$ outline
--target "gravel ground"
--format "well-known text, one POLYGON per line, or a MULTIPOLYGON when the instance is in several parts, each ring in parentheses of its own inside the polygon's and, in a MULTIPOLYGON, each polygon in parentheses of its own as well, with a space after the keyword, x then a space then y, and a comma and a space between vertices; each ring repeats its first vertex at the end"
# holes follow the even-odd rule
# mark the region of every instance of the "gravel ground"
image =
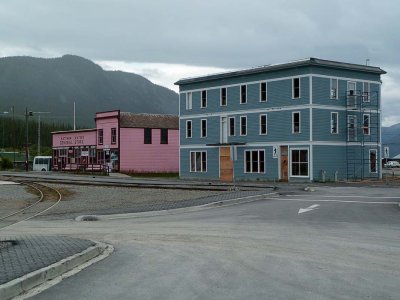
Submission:
POLYGON ((86 214, 98 214, 121 213, 137 211, 156 210, 156 207, 173 205, 179 202, 219 195, 228 192, 212 191, 199 191, 164 189, 132 188, 122 187, 106 187, 92 186, 52 184, 46 183, 45 185, 53 187, 60 190, 63 195, 63 199, 59 204, 44 215, 40 216, 42 218, 72 218, 79 215, 86 214))
POLYGON ((39 196, 30 193, 26 187, 21 185, 0 185, 0 217, 8 214, 16 210, 21 209, 25 207, 29 204, 37 200, 39 196))

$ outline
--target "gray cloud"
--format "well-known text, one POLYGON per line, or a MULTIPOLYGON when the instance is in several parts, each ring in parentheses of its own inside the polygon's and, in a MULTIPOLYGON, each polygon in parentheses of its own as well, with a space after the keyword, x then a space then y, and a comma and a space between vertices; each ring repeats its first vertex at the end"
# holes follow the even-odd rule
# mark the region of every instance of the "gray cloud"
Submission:
MULTIPOLYGON (((41 56, 57 56, 67 53, 80 55, 93 60, 181 64, 225 68, 240 68, 287 61, 311 56, 320 58, 364 64, 367 57, 371 60, 371 64, 392 70, 398 70, 400 66, 398 54, 400 48, 399 19, 400 2, 388 0, 381 1, 363 0, 344 1, 294 0, 273 1, 259 0, 244 1, 210 0, 167 0, 149 1, 127 0, 34 0, 1 0, 0 5, 0 55, 23 54, 41 56)), ((400 82, 400 75, 395 72, 390 75, 394 82, 400 82)), ((390 94, 391 103, 400 96, 390 94)))

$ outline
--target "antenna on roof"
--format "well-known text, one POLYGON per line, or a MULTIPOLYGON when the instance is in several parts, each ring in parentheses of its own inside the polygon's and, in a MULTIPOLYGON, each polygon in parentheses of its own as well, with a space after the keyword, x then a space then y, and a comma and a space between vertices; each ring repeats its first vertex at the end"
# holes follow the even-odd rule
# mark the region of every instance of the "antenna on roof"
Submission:
POLYGON ((370 59, 368 57, 366 60, 366 66, 369 66, 370 59))

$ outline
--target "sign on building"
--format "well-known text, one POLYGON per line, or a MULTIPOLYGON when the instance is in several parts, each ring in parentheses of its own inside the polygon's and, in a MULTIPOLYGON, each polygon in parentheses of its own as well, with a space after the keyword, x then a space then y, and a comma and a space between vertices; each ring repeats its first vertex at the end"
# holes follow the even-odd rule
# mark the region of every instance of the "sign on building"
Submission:
POLYGON ((277 146, 273 146, 273 158, 278 158, 278 147, 277 146))

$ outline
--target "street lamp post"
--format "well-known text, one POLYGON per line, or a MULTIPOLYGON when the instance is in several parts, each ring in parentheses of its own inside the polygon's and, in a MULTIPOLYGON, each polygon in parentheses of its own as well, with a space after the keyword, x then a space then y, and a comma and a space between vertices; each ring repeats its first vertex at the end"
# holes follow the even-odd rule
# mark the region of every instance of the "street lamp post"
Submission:
POLYGON ((10 112, 5 111, 1 113, 2 115, 2 149, 4 149, 5 145, 5 124, 4 115, 8 114, 10 112))

